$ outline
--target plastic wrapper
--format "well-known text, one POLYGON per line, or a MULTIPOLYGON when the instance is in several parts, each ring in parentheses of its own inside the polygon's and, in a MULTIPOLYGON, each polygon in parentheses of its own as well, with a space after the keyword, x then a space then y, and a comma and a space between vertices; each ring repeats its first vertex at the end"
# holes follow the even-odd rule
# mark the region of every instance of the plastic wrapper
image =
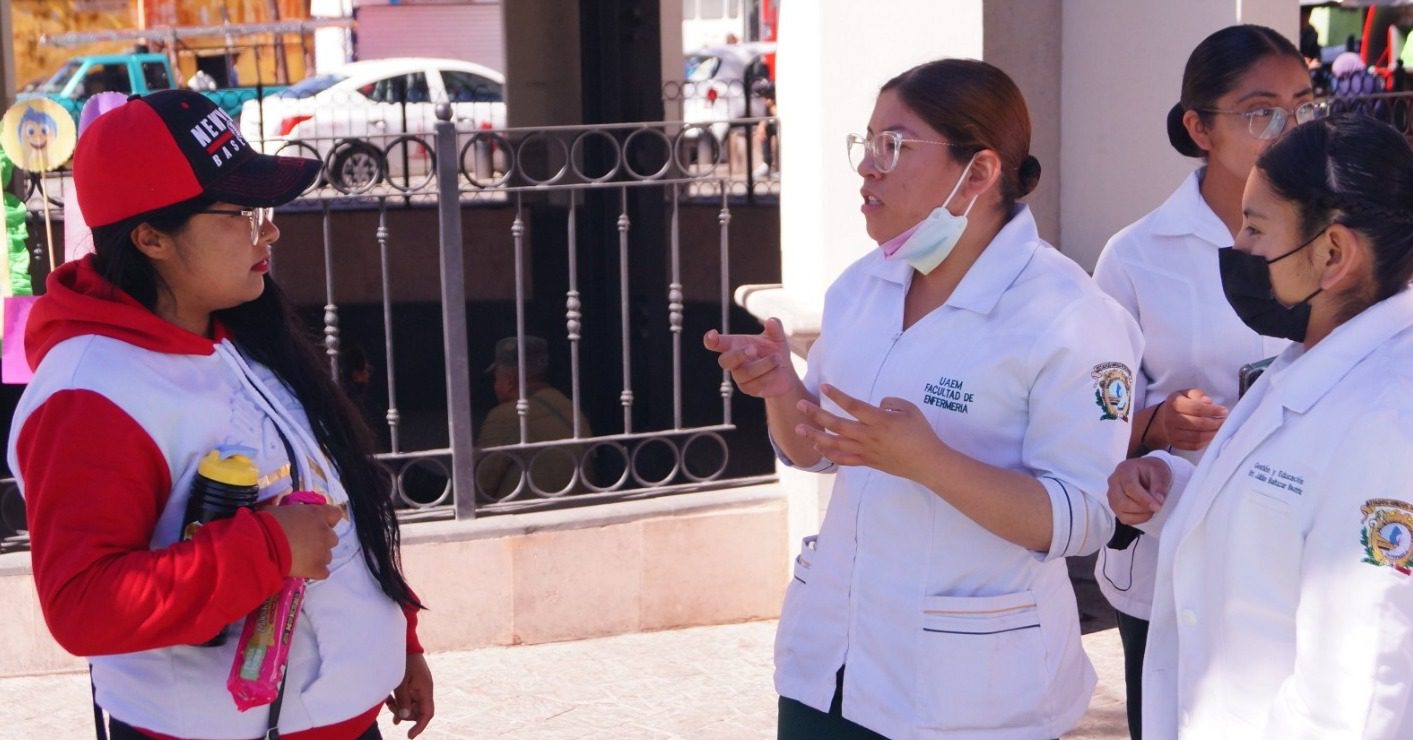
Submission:
MULTIPOLYGON (((305 578, 286 578, 281 590, 269 598, 247 617, 238 642, 227 685, 239 711, 271 704, 278 695, 288 661, 289 652, 306 586, 305 578)), ((322 504, 327 500, 321 495, 313 492, 297 491, 288 495, 279 505, 322 504)))

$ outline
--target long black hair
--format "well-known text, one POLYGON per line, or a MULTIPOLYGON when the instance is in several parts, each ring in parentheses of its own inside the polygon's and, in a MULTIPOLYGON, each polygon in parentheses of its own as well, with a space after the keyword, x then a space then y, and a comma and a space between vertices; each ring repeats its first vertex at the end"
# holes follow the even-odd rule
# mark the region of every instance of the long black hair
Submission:
POLYGON ((1191 137, 1182 121, 1187 110, 1195 110, 1204 123, 1210 124, 1213 114, 1207 110, 1215 107, 1218 99, 1230 92, 1243 74, 1260 61, 1270 56, 1287 57, 1304 66, 1304 58, 1299 51, 1287 38, 1271 28, 1250 24, 1227 26, 1208 36, 1194 48, 1187 61, 1183 75, 1180 100, 1169 112, 1166 123, 1170 143, 1179 153, 1189 157, 1205 157, 1206 153, 1191 137))
MULTIPOLYGON (((270 369, 285 382, 303 407, 316 439, 333 464, 346 491, 366 564, 387 596, 405 607, 423 608, 403 577, 399 554, 400 532, 390 493, 390 481, 374 460, 373 436, 365 421, 333 379, 318 354, 307 326, 298 318, 290 301, 275 281, 266 274, 264 290, 258 298, 235 307, 215 312, 212 316, 226 328, 235 344, 249 357, 270 369)), ((192 216, 212 205, 208 199, 198 198, 110 225, 94 228, 95 268, 108 282, 152 311, 164 287, 152 263, 132 242, 132 231, 143 222, 164 233, 178 233, 192 216)))
POLYGON ((1300 213, 1301 240, 1310 239, 1333 222, 1342 224, 1366 237, 1373 254, 1373 283, 1364 295, 1351 295, 1339 312, 1345 320, 1368 306, 1407 289, 1413 276, 1413 150, 1402 134, 1389 125, 1365 115, 1345 114, 1301 124, 1279 139, 1257 159, 1256 167, 1278 196, 1294 204, 1300 213))

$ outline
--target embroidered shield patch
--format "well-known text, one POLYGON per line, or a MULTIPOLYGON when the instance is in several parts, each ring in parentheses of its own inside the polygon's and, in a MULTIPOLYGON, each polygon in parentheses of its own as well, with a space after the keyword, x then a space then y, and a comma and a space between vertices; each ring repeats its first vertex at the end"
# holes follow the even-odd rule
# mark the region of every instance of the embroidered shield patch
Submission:
POLYGON ((1131 407, 1131 396, 1133 385, 1133 376, 1131 370, 1122 363, 1109 362, 1096 365, 1091 372, 1091 376, 1095 383, 1095 393, 1096 403, 1102 410, 1101 420, 1117 420, 1128 421, 1131 407))
POLYGON ((1366 548, 1363 562, 1378 566, 1388 566, 1405 575, 1413 574, 1413 505, 1403 501, 1388 499, 1374 499, 1366 502, 1361 508, 1364 519, 1360 543, 1366 548))

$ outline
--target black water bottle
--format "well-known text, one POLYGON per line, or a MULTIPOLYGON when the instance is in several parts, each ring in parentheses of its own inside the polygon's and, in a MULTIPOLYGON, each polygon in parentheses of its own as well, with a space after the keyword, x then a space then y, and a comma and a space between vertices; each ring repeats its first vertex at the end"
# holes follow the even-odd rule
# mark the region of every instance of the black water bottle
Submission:
MULTIPOLYGON (((251 457, 256 451, 245 447, 223 445, 205 455, 199 464, 186 507, 181 532, 183 541, 191 539, 199 528, 209 522, 232 517, 239 508, 249 508, 255 505, 259 491, 259 472, 251 457)), ((224 644, 226 637, 224 630, 200 646, 210 647, 224 644)))

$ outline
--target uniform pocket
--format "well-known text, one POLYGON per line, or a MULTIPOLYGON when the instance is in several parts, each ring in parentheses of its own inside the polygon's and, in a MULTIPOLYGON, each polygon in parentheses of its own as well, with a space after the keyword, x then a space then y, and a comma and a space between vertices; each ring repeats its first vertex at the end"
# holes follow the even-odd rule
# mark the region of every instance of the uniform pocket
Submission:
POLYGON ((801 600, 805 599, 807 584, 811 576, 811 569, 817 536, 803 538, 801 549, 793 564, 793 576, 786 589, 776 633, 775 652, 777 666, 790 661, 795 653, 799 640, 808 640, 808 636, 800 634, 801 625, 806 619, 806 609, 801 600))
POLYGON ((1050 671, 1046 664, 1046 651, 1035 596, 1029 591, 998 596, 982 597, 933 596, 925 598, 922 628, 918 636, 917 690, 919 717, 925 727, 951 731, 1034 726, 1044 717, 1043 704, 1050 671))
POLYGON ((793 580, 803 584, 809 581, 809 574, 817 540, 817 535, 803 538, 800 552, 794 561, 793 580))

